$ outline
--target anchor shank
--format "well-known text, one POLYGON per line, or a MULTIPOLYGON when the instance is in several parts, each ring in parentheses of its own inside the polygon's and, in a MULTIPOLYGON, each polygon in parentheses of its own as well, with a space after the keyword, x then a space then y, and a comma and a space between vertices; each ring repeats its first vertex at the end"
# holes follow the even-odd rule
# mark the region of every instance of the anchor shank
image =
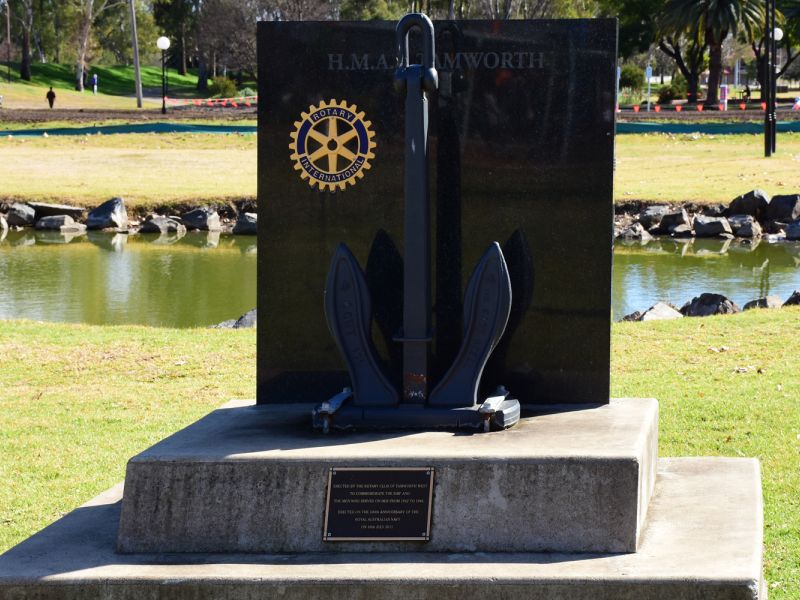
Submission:
POLYGON ((426 402, 428 388, 428 363, 431 311, 430 234, 427 164, 427 140, 428 118, 427 101, 422 86, 423 68, 419 65, 406 66, 405 136, 405 221, 404 228, 405 243, 403 324, 403 402, 416 404, 426 402))

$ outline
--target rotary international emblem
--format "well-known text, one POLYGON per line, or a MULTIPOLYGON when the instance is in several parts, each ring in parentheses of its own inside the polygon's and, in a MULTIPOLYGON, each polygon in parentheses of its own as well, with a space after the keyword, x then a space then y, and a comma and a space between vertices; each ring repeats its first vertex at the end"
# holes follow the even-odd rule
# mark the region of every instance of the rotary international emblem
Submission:
POLYGON ((300 172, 301 178, 308 181, 311 187, 318 186, 321 191, 345 190, 348 183, 354 185, 357 179, 364 178, 364 171, 370 168, 370 159, 374 158, 372 151, 376 146, 370 120, 366 122, 364 112, 359 112, 355 104, 349 106, 345 100, 338 102, 332 98, 328 103, 322 101, 319 106, 310 106, 307 112, 301 113, 301 120, 294 123, 295 130, 290 134, 292 141, 288 146, 292 151, 291 159, 295 162, 294 169, 300 172))

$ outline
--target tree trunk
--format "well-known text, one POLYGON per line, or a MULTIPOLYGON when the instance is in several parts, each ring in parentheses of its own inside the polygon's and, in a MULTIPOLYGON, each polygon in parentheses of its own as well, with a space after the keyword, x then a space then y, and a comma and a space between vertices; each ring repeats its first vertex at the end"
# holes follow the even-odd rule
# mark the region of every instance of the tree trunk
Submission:
POLYGON ((43 45, 41 35, 35 27, 33 30, 33 38, 36 49, 38 56, 38 62, 42 64, 47 63, 47 59, 45 50, 43 45))
POLYGON ((93 0, 89 0, 86 10, 81 16, 82 20, 79 32, 77 61, 76 66, 76 85, 75 89, 78 91, 84 91, 84 82, 85 60, 88 45, 92 22, 92 10, 93 0))
POLYGON ((181 25, 180 46, 181 61, 179 65, 179 74, 185 76, 187 72, 186 39, 185 26, 184 24, 181 25))
POLYGON ((762 50, 764 44, 764 40, 763 37, 756 46, 755 42, 750 43, 755 58, 756 70, 756 78, 759 84, 760 89, 763 91, 764 87, 764 68, 762 50))
POLYGON ((204 58, 199 61, 198 67, 198 79, 196 87, 197 91, 206 91, 208 87, 207 81, 208 79, 208 71, 206 63, 204 58))
POLYGON ((796 59, 800 56, 800 51, 792 56, 791 48, 787 46, 786 49, 786 61, 782 67, 781 67, 776 76, 778 78, 782 77, 796 59))
POLYGON ((135 0, 129 0, 130 18, 132 40, 131 45, 133 58, 135 91, 137 103, 137 108, 142 108, 143 99, 143 95, 139 57, 138 38, 136 17, 135 4, 135 0))
POLYGON ((694 104, 698 103, 699 77, 699 73, 691 73, 686 77, 687 81, 687 103, 694 104))
POLYGON ((699 75, 698 64, 701 64, 702 58, 702 50, 700 54, 699 62, 697 55, 696 48, 690 45, 688 49, 689 66, 687 64, 679 41, 671 38, 663 39, 659 42, 659 48, 666 54, 675 61, 678 70, 687 82, 687 102, 691 104, 696 103, 698 98, 699 80, 699 75))
POLYGON ((31 64, 32 60, 31 51, 31 41, 33 25, 33 2, 30 0, 26 2, 23 2, 24 14, 22 22, 22 53, 20 67, 20 79, 27 81, 31 81, 31 64))
MULTIPOLYGON (((714 40, 709 44, 709 68, 708 91, 705 106, 714 107, 718 104, 718 93, 722 72, 722 42, 714 40)), ((725 38, 724 34, 721 38, 725 38)))
POLYGON ((22 35, 22 53, 20 67, 20 79, 27 81, 31 81, 31 63, 30 30, 23 28, 22 35))

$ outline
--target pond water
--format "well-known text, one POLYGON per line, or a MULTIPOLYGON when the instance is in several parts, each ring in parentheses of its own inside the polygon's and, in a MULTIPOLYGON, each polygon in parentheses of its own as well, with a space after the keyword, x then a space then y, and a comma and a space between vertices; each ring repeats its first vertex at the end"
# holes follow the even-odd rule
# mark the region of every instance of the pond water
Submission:
POLYGON ((57 233, 24 231, 9 233, 0 245, 0 318, 17 318, 97 324, 138 324, 173 327, 205 326, 239 316, 256 306, 256 238, 248 236, 228 236, 217 233, 191 233, 181 237, 160 237, 156 234, 129 236, 121 234, 92 233, 72 238, 57 233))
POLYGON ((668 301, 679 307, 702 292, 722 293, 740 306, 751 300, 768 295, 778 295, 785 301, 795 289, 800 289, 800 242, 783 242, 769 243, 759 240, 749 243, 737 240, 696 239, 687 241, 664 239, 645 244, 615 245, 612 306, 615 320, 635 310, 645 310, 658 301, 668 301))
MULTIPOLYGON (((97 324, 138 324, 173 327, 206 326, 239 316, 256 305, 256 238, 192 232, 180 238, 151 235, 132 236, 95 233, 69 238, 59 234, 25 231, 8 233, 0 243, 0 319, 18 318, 97 324)), ((661 299, 679 306, 704 291, 722 293, 741 305, 763 295, 776 294, 785 300, 794 289, 800 289, 800 243, 753 243, 697 239, 692 241, 658 240, 646 244, 616 245, 614 259, 612 308, 615 320, 635 310, 644 310, 661 299)))

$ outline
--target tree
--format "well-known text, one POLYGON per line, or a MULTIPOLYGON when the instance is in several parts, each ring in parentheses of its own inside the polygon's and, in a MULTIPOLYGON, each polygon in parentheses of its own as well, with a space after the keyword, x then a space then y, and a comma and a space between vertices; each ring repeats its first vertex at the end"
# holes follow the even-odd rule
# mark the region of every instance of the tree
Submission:
POLYGON ((64 52, 67 48, 72 49, 77 24, 75 6, 74 2, 61 0, 34 0, 34 20, 32 36, 32 43, 36 46, 39 62, 53 61, 57 63, 61 62, 64 52))
POLYGON ((729 34, 735 34, 740 28, 745 31, 755 31, 763 20, 763 8, 761 0, 668 0, 664 10, 663 18, 668 27, 674 31, 688 31, 691 37, 703 40, 703 45, 709 48, 709 68, 708 91, 705 105, 714 106, 718 105, 718 90, 722 73, 722 44, 729 34))
MULTIPOLYGON (((95 60, 108 64, 118 64, 131 65, 133 61, 132 40, 132 21, 130 11, 130 0, 125 0, 124 4, 105 11, 95 22, 90 47, 93 51, 100 51, 95 60)), ((140 56, 143 62, 152 62, 161 56, 155 45, 155 40, 161 34, 153 19, 152 13, 147 5, 141 0, 133 0, 138 35, 140 56)))
POLYGON ((21 28, 21 49, 20 74, 20 79, 30 81, 31 79, 31 64, 32 60, 31 53, 31 46, 34 18, 34 9, 33 0, 19 0, 18 3, 19 10, 16 16, 21 28))
POLYGON ((513 0, 484 0, 484 9, 488 18, 495 19, 510 19, 511 17, 514 6, 513 0))
POLYGON ((663 0, 599 0, 599 16, 617 17, 619 21, 619 52, 620 56, 627 59, 636 54, 646 51, 657 41, 658 27, 657 16, 663 5, 663 0))
POLYGON ((74 0, 77 10, 77 50, 76 73, 76 91, 84 91, 84 75, 86 67, 86 56, 89 45, 92 28, 96 20, 107 10, 125 5, 125 0, 74 0))
POLYGON ((791 69, 792 65, 800 56, 800 0, 783 0, 778 3, 778 9, 782 14, 784 18, 783 22, 784 34, 782 45, 786 52, 787 59, 783 66, 779 69, 777 76, 780 77, 785 75, 791 69))
MULTIPOLYGON (((784 0, 777 3, 776 22, 784 31, 783 39, 779 44, 786 51, 786 60, 782 67, 777 66, 777 76, 781 77, 789 72, 793 64, 800 55, 800 0, 784 0)), ((749 44, 755 58, 756 77, 762 89, 764 88, 764 67, 765 33, 763 25, 757 30, 743 32, 740 36, 742 42, 749 44)))
POLYGON ((370 20, 381 19, 390 20, 397 19, 403 15, 405 11, 405 7, 403 3, 386 0, 343 0, 340 8, 339 15, 342 20, 370 20))
POLYGON ((177 42, 176 49, 179 53, 178 70, 181 75, 187 74, 187 49, 194 26, 201 4, 199 0, 153 0, 153 16, 157 25, 161 28, 166 35, 177 42))
POLYGON ((625 64, 621 69, 619 83, 620 88, 627 88, 636 91, 641 90, 645 84, 645 72, 637 66, 633 64, 625 64))
POLYGON ((679 71, 687 83, 687 102, 696 103, 699 99, 699 78, 704 67, 705 55, 705 46, 696 34, 691 32, 679 32, 663 30, 658 44, 661 51, 674 60, 679 71))

